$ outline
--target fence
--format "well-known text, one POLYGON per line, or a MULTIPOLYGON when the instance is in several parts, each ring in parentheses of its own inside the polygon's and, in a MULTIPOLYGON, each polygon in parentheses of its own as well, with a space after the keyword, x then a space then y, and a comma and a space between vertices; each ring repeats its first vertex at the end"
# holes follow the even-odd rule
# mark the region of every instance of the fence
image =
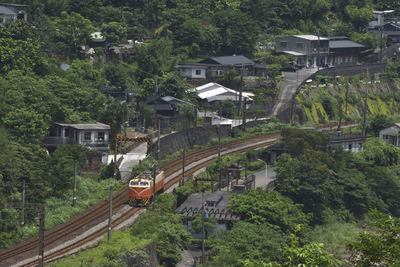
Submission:
POLYGON ((336 77, 337 76, 349 76, 361 74, 365 74, 369 73, 371 75, 378 73, 384 72, 386 67, 386 63, 366 63, 368 64, 356 65, 347 65, 328 68, 322 69, 320 71, 316 72, 313 74, 308 78, 301 83, 299 87, 303 86, 306 82, 309 78, 310 79, 314 80, 317 75, 326 76, 336 77))

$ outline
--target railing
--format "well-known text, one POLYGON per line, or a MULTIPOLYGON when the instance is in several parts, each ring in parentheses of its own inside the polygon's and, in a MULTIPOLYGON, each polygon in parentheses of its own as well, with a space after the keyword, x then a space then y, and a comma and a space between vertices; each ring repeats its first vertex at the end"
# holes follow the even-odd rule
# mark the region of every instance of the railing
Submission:
POLYGON ((108 146, 108 142, 103 140, 99 141, 93 141, 89 140, 87 141, 75 142, 74 139, 75 138, 65 137, 46 136, 42 141, 42 144, 45 145, 51 146, 52 145, 56 146, 59 145, 63 145, 76 144, 76 143, 80 144, 84 146, 97 147, 106 147, 108 146))
POLYGON ((68 137, 59 137, 47 136, 43 139, 42 144, 47 145, 60 145, 73 144, 73 139, 68 137))

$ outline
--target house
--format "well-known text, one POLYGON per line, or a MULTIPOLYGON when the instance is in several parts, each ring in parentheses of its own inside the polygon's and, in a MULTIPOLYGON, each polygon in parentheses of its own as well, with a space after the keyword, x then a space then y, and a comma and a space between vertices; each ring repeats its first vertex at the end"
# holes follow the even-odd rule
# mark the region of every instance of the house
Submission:
POLYGON ((96 123, 79 124, 69 123, 55 123, 51 129, 49 136, 46 136, 42 142, 42 145, 49 149, 50 151, 55 149, 57 146, 75 144, 79 144, 90 149, 96 149, 102 153, 102 159, 106 159, 108 157, 109 145, 109 138, 110 126, 108 125, 96 122, 96 123))
POLYGON ((333 66, 345 63, 350 63, 354 64, 359 62, 359 58, 361 54, 366 48, 362 45, 357 43, 349 40, 347 36, 334 36, 329 38, 329 51, 328 64, 333 66))
POLYGON ((329 38, 312 35, 295 35, 291 36, 280 37, 276 38, 276 44, 275 53, 283 53, 295 56, 297 64, 301 65, 305 65, 309 67, 317 67, 317 63, 319 66, 323 66, 328 63, 329 49, 329 38))
POLYGON ((400 42, 400 23, 396 21, 397 22, 388 22, 370 29, 376 34, 377 38, 387 39, 387 45, 400 42))
POLYGON ((102 32, 98 31, 90 34, 90 41, 89 43, 91 48, 98 47, 103 47, 105 45, 106 39, 103 35, 102 32))
POLYGON ((16 21, 17 19, 21 19, 27 21, 27 10, 28 6, 26 5, 15 4, 7 3, 0 3, 0 24, 5 23, 11 21, 16 21))
MULTIPOLYGON (((331 150, 333 147, 338 146, 342 147, 344 151, 357 152, 361 152, 366 139, 370 137, 362 135, 347 134, 335 133, 330 132, 330 141, 327 147, 328 150, 331 150)), ((288 153, 288 148, 286 144, 281 143, 277 143, 268 147, 267 152, 268 150, 268 160, 272 163, 276 161, 279 156, 284 153, 288 153)), ((304 130, 309 130, 316 131, 316 128, 307 128, 303 127, 304 130)))
POLYGON ((228 207, 229 206, 230 198, 233 193, 225 191, 217 191, 210 193, 195 193, 190 195, 185 202, 180 205, 174 212, 182 215, 183 221, 185 226, 188 231, 191 227, 191 221, 197 216, 202 213, 204 204, 204 210, 208 217, 216 219, 218 223, 214 231, 215 232, 228 229, 231 222, 237 221, 241 218, 237 215, 232 213, 228 207))
MULTIPOLYGON (((196 92, 197 96, 202 100, 209 102, 229 100, 233 101, 238 102, 240 97, 240 92, 230 89, 219 84, 217 83, 211 82, 206 84, 192 89, 192 90, 196 92)), ((251 101, 253 100, 254 94, 246 92, 242 92, 242 100, 251 101)))
POLYGON ((195 79, 211 79, 225 74, 231 70, 236 70, 244 76, 254 76, 267 77, 267 65, 263 64, 257 64, 243 55, 234 55, 232 56, 228 56, 210 57, 201 61, 197 63, 182 63, 178 65, 179 70, 184 77, 195 79))
POLYGON ((391 144, 397 147, 399 147, 399 137, 400 123, 396 123, 391 126, 381 130, 379 133, 379 138, 384 141, 388 144, 391 144))
POLYGON ((171 96, 160 97, 158 96, 149 96, 146 100, 146 105, 152 109, 154 109, 158 115, 170 117, 174 117, 180 114, 180 109, 179 104, 185 104, 189 105, 194 106, 193 104, 171 96))
POLYGON ((335 146, 340 146, 346 151, 357 152, 361 152, 363 149, 363 145, 366 139, 370 137, 362 135, 346 134, 341 134, 335 133, 337 134, 331 134, 330 144, 328 145, 328 149, 330 149, 334 147, 335 146))
POLYGON ((394 12, 396 10, 387 10, 383 11, 373 10, 373 14, 376 20, 370 21, 368 26, 370 29, 373 28, 378 27, 384 24, 385 22, 385 16, 389 14, 394 12))

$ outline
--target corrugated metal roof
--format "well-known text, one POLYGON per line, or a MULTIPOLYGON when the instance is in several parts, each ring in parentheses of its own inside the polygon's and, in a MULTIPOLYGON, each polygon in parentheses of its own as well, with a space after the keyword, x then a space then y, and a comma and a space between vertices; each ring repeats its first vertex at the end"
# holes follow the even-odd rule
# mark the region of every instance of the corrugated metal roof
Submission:
MULTIPOLYGON (((207 99, 208 103, 217 100, 238 100, 239 92, 225 87, 217 83, 212 82, 195 88, 194 90, 195 90, 199 98, 203 99, 207 99)), ((251 96, 255 96, 253 94, 244 92, 243 91, 242 96, 245 98, 249 98, 247 99, 252 100, 251 96)))
MULTIPOLYGON (((318 40, 318 36, 314 35, 294 35, 294 36, 299 38, 313 41, 318 40)), ((319 40, 329 40, 329 39, 325 37, 321 37, 320 35, 319 40)))

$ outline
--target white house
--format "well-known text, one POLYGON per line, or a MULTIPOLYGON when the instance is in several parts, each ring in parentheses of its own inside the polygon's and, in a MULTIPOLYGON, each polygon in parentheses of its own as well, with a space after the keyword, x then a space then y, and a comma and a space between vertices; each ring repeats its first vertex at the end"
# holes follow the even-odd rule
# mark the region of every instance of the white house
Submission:
POLYGON ((42 142, 42 145, 48 148, 50 151, 55 149, 57 146, 64 145, 79 144, 90 149, 96 149, 102 153, 102 160, 106 160, 108 156, 109 146, 109 138, 110 126, 102 123, 95 123, 80 124, 68 123, 55 123, 51 129, 49 136, 46 136, 42 142))

